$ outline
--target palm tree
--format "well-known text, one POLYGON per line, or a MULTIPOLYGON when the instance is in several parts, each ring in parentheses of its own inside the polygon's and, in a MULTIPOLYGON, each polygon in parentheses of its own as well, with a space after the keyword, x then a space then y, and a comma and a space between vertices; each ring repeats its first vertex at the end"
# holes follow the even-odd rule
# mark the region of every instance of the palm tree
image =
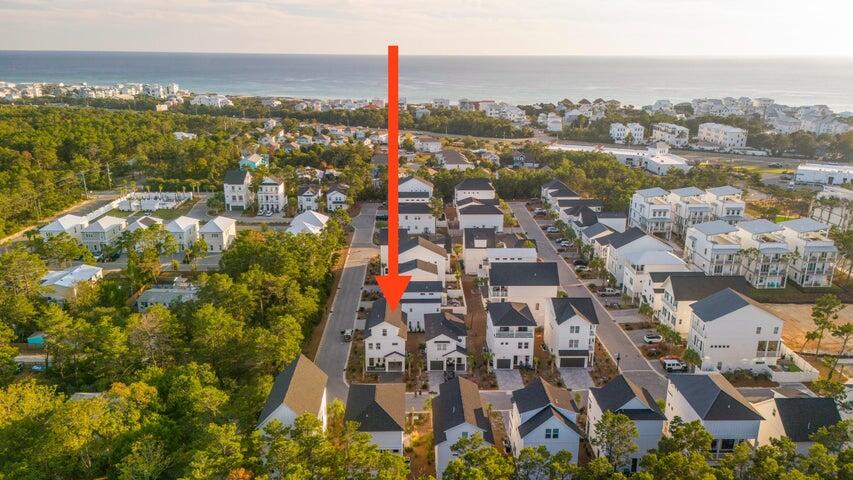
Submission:
POLYGON ((828 375, 828 379, 832 379, 833 374, 841 357, 845 353, 849 339, 853 334, 853 323, 846 323, 846 324, 835 326, 832 330, 831 335, 842 339, 842 346, 835 358, 828 375))
POLYGON ((827 294, 819 297, 812 309, 812 317, 817 329, 817 345, 815 349, 815 355, 818 354, 822 339, 826 330, 833 328, 840 312, 844 307, 838 297, 832 294, 827 294))
POLYGON ((494 354, 492 352, 488 351, 484 351, 482 354, 482 358, 487 372, 490 372, 491 370, 492 363, 491 363, 494 358, 494 354))

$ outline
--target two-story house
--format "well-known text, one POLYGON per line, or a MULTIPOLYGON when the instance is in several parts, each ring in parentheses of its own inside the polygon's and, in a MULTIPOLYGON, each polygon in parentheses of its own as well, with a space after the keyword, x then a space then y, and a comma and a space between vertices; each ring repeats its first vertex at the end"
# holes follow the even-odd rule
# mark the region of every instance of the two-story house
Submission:
POLYGON ((319 211, 320 195, 320 191, 319 187, 312 185, 302 185, 298 187, 297 196, 298 212, 313 211, 319 211))
POLYGON ((38 230, 44 240, 46 240, 54 236, 64 233, 75 239, 80 240, 82 231, 88 224, 88 220, 84 217, 69 214, 65 214, 52 221, 38 230))
POLYGON ((287 204, 287 200, 284 183, 281 181, 271 177, 264 177, 258 188, 257 196, 258 204, 258 208, 260 212, 269 212, 278 213, 283 212, 287 204))
POLYGON ((686 339, 690 332, 693 314, 692 305, 696 302, 724 289, 729 288, 742 293, 746 293, 751 289, 751 285, 747 282, 743 276, 709 276, 700 272, 682 272, 668 275, 662 284, 661 309, 656 314, 658 321, 678 332, 686 339))
POLYGON ((554 179, 544 184, 541 188, 540 197, 543 204, 547 207, 554 208, 558 207, 559 200, 581 199, 579 195, 568 187, 564 182, 554 179))
POLYGON ((234 169, 230 169, 225 172, 223 179, 223 186, 225 207, 228 211, 239 210, 245 210, 254 204, 254 194, 251 187, 252 181, 252 175, 248 170, 234 169))
POLYGON ((669 239, 672 229, 672 209, 668 199, 669 192, 658 187, 636 191, 632 196, 628 220, 628 227, 636 227, 650 235, 658 235, 669 239))
POLYGON ((348 208, 348 194, 349 188, 347 185, 339 184, 331 187, 326 194, 326 207, 327 211, 332 212, 340 209, 344 209, 348 208))
POLYGON ((667 390, 665 414, 667 418, 667 427, 677 416, 685 422, 698 420, 712 436, 710 456, 715 460, 728 453, 732 452, 739 443, 747 442, 754 447, 758 437, 760 425, 764 418, 741 393, 726 380, 720 372, 711 373, 683 374, 671 374, 667 390))
POLYGON ((344 417, 345 422, 358 422, 358 432, 364 432, 369 434, 372 442, 379 450, 402 454, 403 450, 404 431, 406 423, 405 403, 405 383, 381 383, 379 384, 353 384, 349 386, 344 417))
POLYGON ((593 301, 590 297, 567 297, 563 298, 551 298, 547 305, 547 319, 544 330, 544 341, 549 350, 556 358, 557 365, 561 368, 572 367, 591 367, 594 362, 594 354, 597 326, 599 322, 593 301))
POLYGON ((432 399, 432 418, 433 438, 436 478, 440 480, 449 463, 456 458, 456 454, 452 451, 452 446, 462 438, 480 435, 487 444, 494 445, 494 437, 488 413, 483 406, 477 385, 471 381, 458 376, 439 385, 439 394, 432 399))
POLYGON ((773 314, 765 310, 756 302, 745 295, 730 288, 726 288, 692 304, 691 308, 693 312, 687 346, 696 351, 701 359, 700 369, 707 371, 726 371, 738 369, 748 369, 759 373, 768 371, 770 365, 775 365, 780 354, 782 344, 781 339, 783 321, 773 314))
POLYGON ((786 284, 788 265, 789 261, 788 248, 785 238, 782 233, 784 227, 764 219, 757 219, 739 223, 737 231, 732 233, 739 238, 742 249, 740 253, 741 266, 740 271, 752 285, 758 288, 784 288, 786 284))
MULTIPOLYGON (((424 323, 426 315, 440 312, 442 305, 446 304, 446 295, 444 291, 442 282, 438 281, 416 281, 412 280, 408 284, 400 302, 400 307, 406 317, 406 324, 409 330, 420 332, 424 331, 424 323)), ((427 265, 431 265, 427 261, 427 265)))
POLYGON ((689 263, 708 275, 738 275, 741 268, 741 258, 740 253, 742 249, 740 237, 735 234, 738 228, 723 220, 715 220, 694 225, 687 229, 684 246, 684 257, 689 263))
POLYGON ((485 203, 495 204, 497 200, 496 190, 491 181, 485 178, 468 178, 457 184, 454 188, 454 204, 458 205, 460 201, 470 198, 485 203))
POLYGON ((465 157, 466 156, 457 150, 451 149, 444 149, 436 153, 436 158, 441 166, 448 170, 467 170, 474 167, 474 164, 465 157))
POLYGON ((414 259, 402 263, 398 265, 399 274, 411 277, 410 281, 426 281, 443 283, 445 279, 438 276, 438 270, 436 265, 427 261, 419 259, 414 259))
POLYGON ((411 202, 420 203, 429 203, 434 191, 434 187, 432 183, 419 177, 410 176, 408 177, 400 178, 398 184, 398 194, 400 203, 407 203, 411 202))
POLYGON ((504 212, 494 204, 490 203, 483 203, 477 200, 466 200, 460 202, 457 207, 459 226, 460 229, 478 228, 492 228, 499 232, 503 232, 504 222, 504 212))
POLYGON ((488 301, 493 302, 522 302, 528 305, 539 325, 544 325, 546 310, 546 304, 550 298, 556 297, 560 285, 557 266, 556 262, 543 262, 529 263, 497 263, 490 266, 488 281, 488 301))
POLYGON ((828 428, 842 421, 836 402, 832 398, 822 397, 796 397, 788 398, 777 394, 768 399, 752 403, 756 410, 764 417, 765 421, 761 422, 757 444, 761 446, 770 444, 772 439, 788 438, 795 443, 797 454, 806 455, 814 443, 811 439, 812 435, 824 426, 828 428))
POLYGON ((48 271, 40 280, 41 296, 51 301, 62 304, 77 297, 78 289, 78 285, 91 284, 96 283, 103 278, 103 268, 84 264, 80 264, 58 271, 48 271))
POLYGON ((313 210, 306 210, 294 217, 291 222, 286 231, 287 232, 295 235, 303 232, 313 234, 317 234, 321 233, 330 219, 328 216, 313 210))
POLYGON ((327 384, 328 376, 308 358, 300 353, 282 372, 277 375, 259 418, 257 429, 262 430, 273 420, 277 420, 285 426, 292 426, 298 416, 305 414, 315 415, 322 423, 324 430, 327 424, 327 384))
POLYGON ((463 319, 449 312, 439 312, 425 315, 425 341, 426 366, 429 371, 453 371, 462 372, 467 371, 467 328, 463 319))
POLYGON ((436 229, 436 218, 431 207, 428 203, 413 202, 411 203, 400 203, 398 206, 398 217, 399 227, 406 230, 410 234, 426 234, 435 233, 436 229))
POLYGON ((534 331, 536 327, 536 322, 527 304, 519 302, 500 302, 498 303, 490 303, 487 307, 486 343, 492 355, 492 368, 503 369, 515 368, 533 364, 534 340, 534 331))
POLYGON ((683 238, 687 230, 694 225, 712 220, 713 211, 710 203, 705 199, 705 191, 693 186, 671 190, 669 197, 669 202, 672 206, 673 215, 672 222, 672 232, 676 235, 683 238))
POLYGON ((402 372, 405 368, 405 345, 407 334, 406 318, 400 307, 393 310, 389 308, 384 298, 375 301, 365 323, 365 370, 375 372, 402 372))
MULTIPOLYGON (((620 374, 601 387, 594 387, 589 390, 587 413, 586 432, 589 438, 594 440, 597 436, 596 425, 606 411, 625 415, 636 425, 639 436, 633 440, 638 448, 626 459, 630 472, 636 472, 639 467, 639 461, 649 450, 657 448, 662 435, 666 418, 649 391, 620 374)), ((594 453, 598 456, 602 455, 601 447, 593 446, 594 453)))
POLYGON ((537 377, 526 386, 512 392, 511 408, 509 418, 508 434, 514 455, 518 456, 522 449, 544 447, 552 454, 562 451, 571 452, 573 461, 577 462, 581 437, 582 433, 577 423, 579 409, 573 398, 572 392, 566 389, 557 387, 537 377))
POLYGON ((174 238, 178 247, 179 253, 188 249, 199 239, 199 220, 197 219, 185 216, 181 216, 165 224, 165 230, 171 234, 174 238))
POLYGON ((218 216, 204 224, 199 231, 201 237, 205 242, 207 246, 207 251, 213 253, 218 253, 226 250, 236 238, 237 234, 236 227, 236 220, 228 217, 218 216))
POLYGON ((126 227, 126 219, 109 216, 103 216, 90 224, 81 230, 81 238, 82 244, 86 246, 96 256, 101 254, 105 248, 114 244, 126 227))
POLYGON ((535 247, 516 235, 498 235, 495 228, 465 228, 463 232, 463 260, 466 274, 475 275, 481 278, 488 277, 490 266, 499 263, 525 263, 538 261, 538 254, 535 247))
MULTIPOLYGON (((402 229, 398 231, 399 239, 398 249, 399 251, 398 260, 400 264, 415 260, 419 260, 435 264, 437 273, 439 279, 444 279, 448 268, 449 261, 447 251, 445 248, 421 236, 410 236, 402 229)), ((387 274, 388 256, 387 229, 382 229, 379 234, 380 254, 380 258, 383 274, 387 274)))
POLYGON ((788 277, 800 286, 809 287, 826 287, 831 286, 838 250, 833 240, 828 237, 830 225, 818 222, 810 218, 801 218, 782 222, 782 234, 788 246, 789 251, 793 253, 788 270, 788 277))
POLYGON ((431 136, 418 136, 414 138, 414 144, 415 148, 418 152, 435 153, 439 153, 442 149, 442 145, 441 140, 431 136))

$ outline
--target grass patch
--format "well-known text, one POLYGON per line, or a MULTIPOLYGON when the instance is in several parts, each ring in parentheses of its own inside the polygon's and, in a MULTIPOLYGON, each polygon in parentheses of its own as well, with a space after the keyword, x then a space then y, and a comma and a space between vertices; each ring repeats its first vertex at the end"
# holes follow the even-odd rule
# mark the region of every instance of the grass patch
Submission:
POLYGON ((830 287, 804 288, 797 285, 789 279, 785 288, 779 289, 752 289, 746 294, 751 298, 761 303, 798 304, 814 303, 819 296, 829 293, 837 295, 842 301, 847 302, 853 297, 853 292, 847 291, 835 285, 830 287))
POLYGON ((104 215, 120 218, 126 218, 133 214, 135 212, 130 212, 124 211, 117 209, 113 209, 108 212, 104 215))
POLYGON ((154 211, 151 215, 152 216, 163 219, 165 221, 170 221, 187 214, 192 208, 198 200, 194 198, 186 201, 175 209, 159 209, 154 211))

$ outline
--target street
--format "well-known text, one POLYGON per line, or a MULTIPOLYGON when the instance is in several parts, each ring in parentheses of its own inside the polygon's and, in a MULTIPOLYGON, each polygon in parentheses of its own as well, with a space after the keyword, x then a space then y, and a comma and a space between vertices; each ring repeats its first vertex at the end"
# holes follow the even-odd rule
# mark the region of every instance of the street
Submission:
POLYGON ((327 387, 330 401, 336 398, 345 402, 347 398, 348 386, 344 378, 351 344, 342 341, 339 331, 354 328, 362 288, 370 259, 379 254, 379 248, 372 242, 377 204, 363 204, 360 213, 353 220, 354 232, 349 251, 327 321, 314 361, 329 377, 327 387))
POLYGON ((537 243, 539 257, 544 261, 557 263, 561 286, 570 297, 589 297, 593 298, 599 321, 596 335, 615 361, 619 356, 618 366, 621 373, 649 391, 657 399, 663 399, 666 395, 667 379, 649 363, 599 300, 597 296, 592 294, 580 281, 570 266, 558 253, 553 242, 547 237, 523 202, 510 202, 511 209, 525 233, 537 243))

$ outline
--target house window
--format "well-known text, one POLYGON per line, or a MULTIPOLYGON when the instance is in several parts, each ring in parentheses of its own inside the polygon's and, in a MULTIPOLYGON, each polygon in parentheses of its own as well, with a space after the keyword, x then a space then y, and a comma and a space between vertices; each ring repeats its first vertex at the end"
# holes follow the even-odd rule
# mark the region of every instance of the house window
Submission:
POLYGON ((575 349, 579 347, 579 340, 575 339, 571 339, 573 340, 569 340, 568 345, 570 349, 575 349))
POLYGON ((569 333, 574 334, 576 334, 580 332, 580 326, 570 326, 569 333))
POLYGON ((558 439, 559 437, 559 429, 555 428, 546 428, 545 431, 545 438, 548 439, 558 439))
POLYGON ((754 333, 758 334, 761 334, 762 328, 760 327, 756 327, 756 332, 754 333))
POLYGON ((774 327, 773 333, 776 334, 780 333, 779 332, 779 327, 777 326, 778 327, 774 327))
POLYGON ((382 329, 382 336, 387 336, 387 329, 382 329))
POLYGON ((437 343, 436 346, 436 350, 439 351, 446 351, 448 346, 448 344, 446 343, 437 343))

